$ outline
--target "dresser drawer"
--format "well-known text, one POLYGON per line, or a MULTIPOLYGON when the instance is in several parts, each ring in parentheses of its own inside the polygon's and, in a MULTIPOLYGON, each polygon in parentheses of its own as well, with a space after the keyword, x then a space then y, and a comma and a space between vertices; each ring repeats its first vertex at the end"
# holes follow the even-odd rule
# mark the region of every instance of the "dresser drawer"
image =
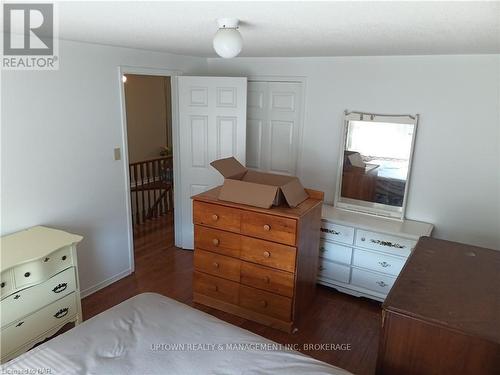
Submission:
POLYGON ((352 245, 354 240, 354 228, 336 224, 330 223, 331 222, 322 221, 321 226, 321 237, 327 239, 350 245, 352 245))
POLYGON ((328 241, 324 239, 320 239, 320 257, 333 261, 349 265, 351 264, 352 252, 352 248, 341 245, 328 241))
POLYGON ((334 280, 345 283, 349 283, 351 267, 335 263, 325 259, 320 258, 320 262, 318 272, 319 270, 319 277, 334 280))
POLYGON ((267 241, 255 239, 250 237, 242 236, 241 241, 241 250, 240 255, 241 259, 256 263, 270 267, 291 272, 295 272, 296 254, 296 248, 267 241))
POLYGON ((199 225, 195 225, 194 230, 195 248, 207 250, 229 256, 239 258, 240 254, 240 240, 241 236, 238 234, 232 233, 210 228, 204 227, 199 225))
POLYGON ((388 235, 362 230, 358 230, 356 234, 356 240, 355 242, 356 246, 363 247, 369 249, 377 250, 403 256, 409 256, 412 249, 416 246, 416 241, 410 240, 388 235))
POLYGON ((239 282, 240 278, 240 260, 195 248, 194 261, 194 265, 196 270, 211 274, 212 275, 239 282))
POLYGON ((226 280, 216 277, 204 274, 199 272, 194 272, 194 280, 193 288, 194 292, 236 305, 239 303, 239 284, 231 281, 226 280))
POLYGON ((0 297, 4 297, 4 296, 9 294, 13 289, 14 291, 13 277, 12 270, 9 269, 1 273, 0 282, 0 297))
POLYGON ((292 300, 289 298, 277 295, 272 293, 241 285, 240 286, 240 306, 254 311, 286 321, 291 321, 291 316, 292 300))
POLYGON ((20 317, 25 316, 75 291, 76 290, 75 267, 71 267, 49 279, 41 284, 36 285, 17 292, 3 299, 0 304, 1 316, 1 327, 5 326, 20 317))
POLYGON ((77 314, 77 307, 75 293, 72 293, 58 300, 47 306, 24 318, 14 322, 1 330, 1 337, 2 357, 16 350, 25 344, 35 339, 39 336, 53 328, 70 320, 77 314))
POLYGON ((195 201, 193 203, 193 219, 194 223, 221 229, 228 231, 239 233, 240 231, 241 211, 239 210, 224 206, 195 201))
POLYGON ((242 262, 241 267, 241 283, 258 289, 262 289, 288 297, 293 297, 294 285, 294 274, 279 270, 272 269, 246 262, 242 262))
POLYGON ((406 259, 404 258, 399 258, 363 250, 355 249, 353 259, 353 265, 396 276, 398 275, 405 263, 406 259))
POLYGON ((272 241, 289 245, 296 245, 296 220, 288 218, 252 212, 242 212, 241 232, 247 235, 272 241))
POLYGON ((387 275, 384 275, 354 268, 353 267, 352 274, 351 283, 357 286, 372 290, 385 295, 389 292, 396 279, 387 275))
POLYGON ((71 247, 69 246, 60 249, 40 259, 22 264, 13 268, 14 280, 16 289, 22 288, 45 280, 59 272, 73 265, 71 247))

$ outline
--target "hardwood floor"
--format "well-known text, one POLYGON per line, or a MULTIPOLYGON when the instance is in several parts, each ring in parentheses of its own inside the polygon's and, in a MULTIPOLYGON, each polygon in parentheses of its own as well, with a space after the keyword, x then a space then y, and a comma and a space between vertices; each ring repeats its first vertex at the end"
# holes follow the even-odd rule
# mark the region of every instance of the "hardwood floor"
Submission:
POLYGON ((185 303, 228 322, 280 343, 287 344, 298 344, 312 350, 300 350, 305 354, 361 375, 374 375, 377 354, 381 313, 380 303, 365 299, 352 297, 318 285, 316 298, 310 308, 298 333, 292 335, 210 308, 192 302, 192 290, 193 252, 173 247, 173 229, 171 217, 163 217, 142 225, 135 233, 135 273, 93 294, 82 301, 83 313, 85 320, 137 294, 144 292, 155 292, 185 303), (347 344, 351 350, 323 350, 311 347, 312 344, 347 344))

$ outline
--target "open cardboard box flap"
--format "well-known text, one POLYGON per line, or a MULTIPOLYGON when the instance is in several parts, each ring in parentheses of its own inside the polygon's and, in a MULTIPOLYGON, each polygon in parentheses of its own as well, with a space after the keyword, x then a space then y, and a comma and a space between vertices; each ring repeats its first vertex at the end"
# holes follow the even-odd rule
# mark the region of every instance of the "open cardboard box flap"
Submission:
POLYGON ((240 163, 233 157, 221 159, 212 162, 211 165, 223 175, 225 180, 219 194, 219 199, 264 208, 269 208, 273 205, 278 205, 282 203, 282 196, 290 207, 295 207, 308 198, 308 194, 305 191, 298 177, 280 175, 260 172, 249 170, 240 163))

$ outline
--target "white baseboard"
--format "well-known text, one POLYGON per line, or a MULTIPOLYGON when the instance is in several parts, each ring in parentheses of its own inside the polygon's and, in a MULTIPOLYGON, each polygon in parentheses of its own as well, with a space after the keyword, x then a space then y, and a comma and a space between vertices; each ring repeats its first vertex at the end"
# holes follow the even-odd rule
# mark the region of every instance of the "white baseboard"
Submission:
POLYGON ((132 269, 127 269, 99 283, 84 290, 80 293, 82 299, 100 290, 121 279, 127 276, 128 276, 132 273, 132 269))

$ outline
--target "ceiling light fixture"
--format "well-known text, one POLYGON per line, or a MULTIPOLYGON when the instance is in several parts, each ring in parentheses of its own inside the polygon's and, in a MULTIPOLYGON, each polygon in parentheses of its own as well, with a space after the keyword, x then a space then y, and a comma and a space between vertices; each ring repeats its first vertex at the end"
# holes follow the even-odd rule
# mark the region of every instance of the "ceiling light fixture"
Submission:
POLYGON ((219 29, 215 35, 213 41, 213 45, 214 49, 219 56, 223 58, 234 58, 241 52, 242 48, 242 43, 243 41, 241 35, 238 30, 239 20, 236 18, 219 18, 217 22, 219 29))

